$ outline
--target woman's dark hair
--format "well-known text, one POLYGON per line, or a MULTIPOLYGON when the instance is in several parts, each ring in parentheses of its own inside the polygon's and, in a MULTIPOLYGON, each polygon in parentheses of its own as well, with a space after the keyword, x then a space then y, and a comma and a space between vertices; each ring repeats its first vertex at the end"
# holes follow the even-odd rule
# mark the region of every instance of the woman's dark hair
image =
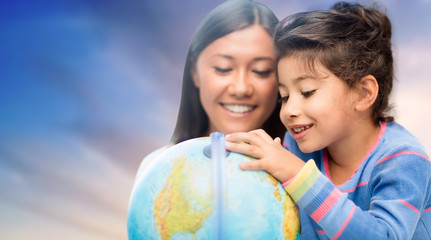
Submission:
MULTIPOLYGON (((279 21, 272 11, 263 4, 246 0, 230 0, 220 5, 211 11, 198 27, 192 39, 185 63, 180 106, 176 126, 170 142, 175 144, 191 138, 201 137, 208 133, 209 125, 209 119, 201 104, 199 96, 199 89, 194 85, 191 74, 191 70, 200 54, 204 49, 214 41, 230 33, 243 29, 252 25, 257 24, 261 26, 272 36, 279 21)), ((280 105, 278 103, 272 114, 264 124, 263 129, 274 138, 277 137, 283 138, 285 129, 279 118, 280 105)))
POLYGON ((349 87, 353 87, 359 82, 361 78, 370 75, 374 76, 378 82, 379 90, 377 98, 372 107, 372 118, 376 125, 383 121, 393 121, 394 117, 385 115, 391 110, 389 99, 393 84, 393 60, 391 46, 391 23, 387 16, 376 8, 366 8, 358 4, 342 2, 338 2, 329 11, 314 11, 295 14, 281 21, 274 34, 274 40, 278 58, 294 55, 302 59, 312 71, 316 62, 320 63, 338 77, 346 82, 349 87))

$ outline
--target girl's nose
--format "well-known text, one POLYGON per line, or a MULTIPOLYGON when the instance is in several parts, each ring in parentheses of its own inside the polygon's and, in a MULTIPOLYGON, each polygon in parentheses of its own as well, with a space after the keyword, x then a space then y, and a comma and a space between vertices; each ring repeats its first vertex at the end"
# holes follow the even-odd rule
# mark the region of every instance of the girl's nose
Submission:
POLYGON ((246 73, 240 72, 242 73, 237 74, 234 78, 229 86, 228 90, 229 94, 230 94, 237 97, 244 97, 251 96, 253 93, 254 89, 250 79, 249 78, 246 73))
POLYGON ((292 118, 296 117, 300 115, 300 112, 299 101, 298 101, 294 98, 290 97, 286 103, 285 101, 282 105, 280 112, 280 117, 287 118, 292 118))

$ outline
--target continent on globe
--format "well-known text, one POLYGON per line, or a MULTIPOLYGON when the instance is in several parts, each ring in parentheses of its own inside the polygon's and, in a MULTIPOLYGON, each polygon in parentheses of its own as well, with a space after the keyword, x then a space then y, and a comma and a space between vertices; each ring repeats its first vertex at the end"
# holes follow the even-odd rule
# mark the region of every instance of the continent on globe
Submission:
POLYGON ((172 235, 177 232, 190 233, 194 235, 196 231, 202 227, 204 220, 211 214, 211 205, 210 192, 206 191, 202 196, 198 191, 194 191, 193 184, 189 182, 190 179, 186 173, 190 172, 191 166, 187 166, 187 155, 185 155, 174 161, 172 170, 168 177, 166 185, 164 187, 157 196, 154 202, 154 208, 153 208, 155 220, 162 239, 171 239, 172 235))
POLYGON ((217 133, 219 140, 214 140, 215 132, 212 140, 208 137, 191 139, 175 145, 169 148, 150 163, 138 179, 132 193, 129 209, 127 226, 129 239, 278 239, 300 239, 300 225, 299 212, 296 205, 278 181, 264 171, 242 171, 238 166, 239 162, 246 161, 253 161, 254 159, 238 153, 230 152, 226 153, 224 147, 224 141, 222 147, 224 152, 220 155, 207 150, 212 148, 224 138, 221 133, 217 133))

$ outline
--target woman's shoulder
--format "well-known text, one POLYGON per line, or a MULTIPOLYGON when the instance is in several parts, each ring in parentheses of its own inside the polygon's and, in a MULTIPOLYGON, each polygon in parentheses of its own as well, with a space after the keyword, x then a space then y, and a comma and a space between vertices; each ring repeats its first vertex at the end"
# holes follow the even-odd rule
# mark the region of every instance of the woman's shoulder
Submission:
POLYGON ((142 173, 153 161, 155 159, 159 156, 166 150, 170 147, 172 146, 172 144, 168 144, 168 145, 163 146, 155 150, 146 156, 142 161, 139 167, 136 176, 136 178, 137 180, 142 173))

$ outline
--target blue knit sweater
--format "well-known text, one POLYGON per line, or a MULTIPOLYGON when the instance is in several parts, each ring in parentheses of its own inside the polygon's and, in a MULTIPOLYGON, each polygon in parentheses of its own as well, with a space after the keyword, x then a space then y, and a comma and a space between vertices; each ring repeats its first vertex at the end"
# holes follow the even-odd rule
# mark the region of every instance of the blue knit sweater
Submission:
POLYGON ((346 183, 337 186, 332 183, 328 169, 328 159, 326 150, 319 151, 307 154, 301 152, 293 138, 288 134, 286 134, 284 146, 307 163, 295 177, 282 185, 300 207, 302 228, 301 240, 310 239, 418 239, 422 240, 431 238, 431 162, 424 149, 415 137, 397 123, 382 123, 378 138, 354 174, 346 183))

